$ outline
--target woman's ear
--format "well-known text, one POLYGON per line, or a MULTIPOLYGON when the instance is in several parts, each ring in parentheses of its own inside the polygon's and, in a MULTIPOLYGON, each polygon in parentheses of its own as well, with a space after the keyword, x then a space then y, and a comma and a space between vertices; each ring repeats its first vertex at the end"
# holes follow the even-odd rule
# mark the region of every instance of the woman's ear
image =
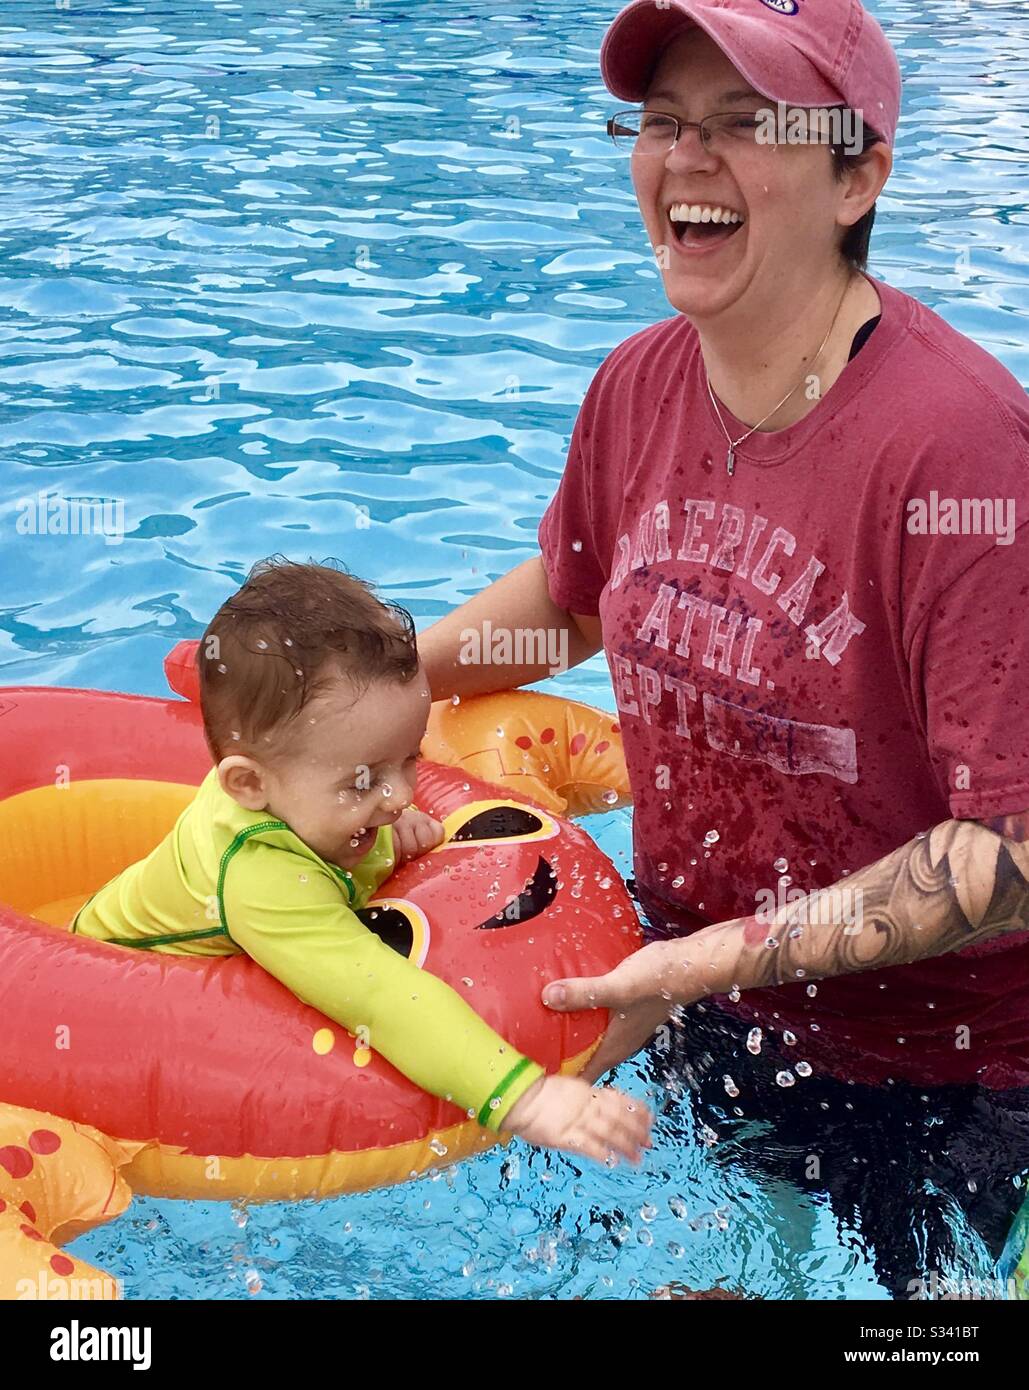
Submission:
POLYGON ((843 227, 853 226, 864 216, 875 203, 892 169, 892 152, 886 144, 880 141, 849 161, 843 175, 841 198, 837 214, 837 224, 843 227))
POLYGON ((264 811, 268 804, 267 774, 257 761, 244 755, 232 755, 221 759, 217 768, 219 783, 224 791, 245 809, 252 811, 264 811))

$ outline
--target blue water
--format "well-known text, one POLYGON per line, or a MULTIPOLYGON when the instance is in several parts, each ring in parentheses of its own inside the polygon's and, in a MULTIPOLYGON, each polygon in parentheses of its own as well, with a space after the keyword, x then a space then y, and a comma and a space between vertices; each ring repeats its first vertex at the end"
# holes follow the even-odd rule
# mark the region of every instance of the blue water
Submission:
MULTIPOLYGON (((536 524, 558 480, 576 407, 599 361, 627 335, 669 314, 627 177, 602 130, 613 103, 599 82, 596 51, 616 5, 552 0, 406 0, 214 3, 174 0, 130 4, 6 2, 0 12, 0 683, 66 684, 160 693, 163 655, 176 638, 194 635, 259 556, 339 557, 411 608, 421 627, 533 552, 536 524), (125 536, 20 534, 16 522, 40 491, 121 505, 125 536)), ((258 1208, 138 1200, 124 1217, 73 1247, 123 1277, 129 1297, 643 1297, 670 1280, 788 1298, 882 1297, 860 1241, 811 1200, 713 1161, 679 1112, 658 1122, 658 1147, 642 1173, 587 1168, 519 1146, 403 1188, 313 1205, 258 1208)), ((907 86, 895 173, 881 201, 871 271, 919 298, 1029 381, 1023 314, 1029 305, 1025 163, 1029 149, 1029 78, 1022 4, 1011 0, 880 0, 872 6, 898 48, 907 86)), ((606 668, 595 660, 559 682, 561 692, 612 706, 606 668)), ((629 818, 613 813, 590 825, 623 872, 628 868, 629 818)), ((627 1064, 619 1081, 643 1094, 645 1073, 627 1064)), ((966 1241, 968 1271, 985 1271, 973 1239, 966 1241)))

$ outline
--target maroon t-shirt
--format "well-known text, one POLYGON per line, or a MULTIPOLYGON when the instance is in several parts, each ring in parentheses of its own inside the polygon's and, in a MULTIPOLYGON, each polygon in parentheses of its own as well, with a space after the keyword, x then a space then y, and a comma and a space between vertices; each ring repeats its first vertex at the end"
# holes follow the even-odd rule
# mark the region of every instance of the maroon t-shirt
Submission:
MULTIPOLYGON (((697 333, 684 315, 660 322, 621 343, 597 370, 577 418, 562 482, 540 525, 540 543, 554 601, 572 611, 600 615, 635 799, 634 862, 641 895, 652 916, 682 928, 772 910, 796 890, 825 889, 944 820, 1016 813, 1029 807, 1029 409, 1023 388, 1001 364, 914 299, 874 280, 882 305, 882 320, 821 402, 789 429, 752 435, 740 447, 733 477, 726 470, 727 445, 709 400, 697 333)), ((1029 1084, 1029 933, 1017 933, 912 965, 821 980, 811 998, 806 981, 745 994, 738 1008, 774 1029, 792 1028, 810 1060, 855 1080, 976 1081, 994 1088, 1029 1084)), ((748 428, 723 408, 724 423, 735 440, 748 428)))

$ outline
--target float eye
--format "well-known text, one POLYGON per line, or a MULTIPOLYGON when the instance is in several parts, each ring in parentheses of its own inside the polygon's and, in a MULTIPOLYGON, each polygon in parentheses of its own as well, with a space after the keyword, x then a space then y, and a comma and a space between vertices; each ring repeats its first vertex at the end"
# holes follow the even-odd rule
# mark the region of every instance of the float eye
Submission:
POLYGON ((364 908, 356 910, 355 914, 363 924, 388 946, 417 965, 422 966, 427 955, 429 942, 429 924, 423 912, 411 902, 401 899, 371 900, 364 908))
POLYGON ((513 843, 550 839, 560 834, 560 827, 554 819, 545 813, 519 803, 496 800, 471 803, 444 817, 445 842, 432 852, 445 851, 448 847, 500 842, 513 843))
POLYGON ((556 895, 557 889, 556 874, 549 863, 540 856, 534 875, 520 894, 497 913, 477 926, 478 930, 494 930, 521 923, 538 915, 548 907, 556 895))
POLYGON ((475 814, 456 831, 451 838, 454 842, 489 839, 504 839, 534 835, 544 827, 541 817, 525 807, 501 804, 475 814))

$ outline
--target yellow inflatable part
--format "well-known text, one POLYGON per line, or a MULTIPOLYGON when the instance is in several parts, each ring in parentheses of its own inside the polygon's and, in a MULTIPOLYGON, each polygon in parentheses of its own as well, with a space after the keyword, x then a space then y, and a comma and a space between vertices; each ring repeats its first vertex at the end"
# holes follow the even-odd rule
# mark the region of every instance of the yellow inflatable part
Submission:
POLYGON ((132 1194, 120 1171, 144 1146, 113 1141, 89 1126, 76 1124, 43 1112, 0 1104, 0 1300, 59 1299, 111 1299, 119 1297, 118 1284, 110 1275, 61 1251, 58 1245, 126 1211, 132 1194))
POLYGON ((440 701, 433 705, 421 752, 430 760, 458 767, 489 782, 509 788, 515 796, 526 796, 552 813, 574 817, 610 810, 632 802, 617 716, 580 703, 534 691, 504 691, 463 702, 440 701))

